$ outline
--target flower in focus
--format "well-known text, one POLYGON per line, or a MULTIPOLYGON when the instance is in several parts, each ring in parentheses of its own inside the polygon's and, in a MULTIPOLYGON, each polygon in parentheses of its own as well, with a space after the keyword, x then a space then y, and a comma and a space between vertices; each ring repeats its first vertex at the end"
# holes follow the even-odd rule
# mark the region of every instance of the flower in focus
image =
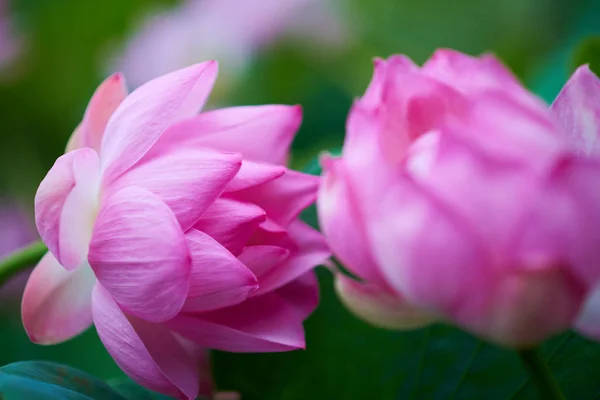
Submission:
POLYGON ((59 158, 40 185, 35 200, 37 228, 49 251, 34 270, 26 288, 22 306, 23 323, 32 341, 48 345, 68 340, 94 323, 100 338, 119 366, 137 382, 155 391, 183 398, 195 398, 199 390, 197 348, 209 348, 242 352, 286 351, 304 347, 303 321, 318 304, 318 288, 312 269, 329 256, 322 236, 296 218, 316 197, 319 178, 286 169, 284 164, 295 133, 302 119, 299 107, 274 105, 228 108, 199 113, 216 79, 217 63, 207 61, 152 80, 128 95, 121 74, 110 77, 99 87, 89 103, 84 118, 69 141, 66 154, 59 158))
POLYGON ((122 53, 111 66, 110 70, 122 70, 131 82, 135 86, 168 72, 200 60, 213 59, 219 60, 224 67, 223 77, 229 86, 247 69, 257 53, 283 36, 297 37, 312 46, 330 50, 342 48, 347 45, 349 32, 343 24, 333 0, 187 0, 175 9, 151 15, 127 43, 122 53))
POLYGON ((318 201, 320 223, 334 254, 366 284, 338 275, 336 287, 343 302, 356 314, 374 325, 397 329, 424 325, 436 320, 449 320, 487 339, 509 346, 528 346, 574 325, 581 327, 583 318, 600 328, 591 295, 600 275, 600 193, 595 182, 600 178, 600 82, 585 66, 576 72, 550 109, 525 90, 504 66, 488 54, 477 59, 451 50, 439 50, 420 68, 403 55, 376 61, 373 79, 364 96, 355 103, 348 120, 346 140, 341 158, 323 157, 325 174, 318 201), (587 300, 586 312, 579 314, 587 300))

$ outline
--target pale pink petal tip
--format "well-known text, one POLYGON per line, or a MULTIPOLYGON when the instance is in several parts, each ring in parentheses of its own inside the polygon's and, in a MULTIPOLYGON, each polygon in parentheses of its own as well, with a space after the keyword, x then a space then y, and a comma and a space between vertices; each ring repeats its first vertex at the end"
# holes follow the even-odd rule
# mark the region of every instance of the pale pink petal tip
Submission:
POLYGON ((40 344, 54 344, 63 342, 79 334, 89 327, 92 323, 91 304, 91 295, 95 280, 93 273, 89 267, 83 267, 71 272, 64 269, 58 262, 51 253, 47 253, 38 264, 30 276, 23 295, 22 304, 22 318, 25 329, 32 342, 40 344))

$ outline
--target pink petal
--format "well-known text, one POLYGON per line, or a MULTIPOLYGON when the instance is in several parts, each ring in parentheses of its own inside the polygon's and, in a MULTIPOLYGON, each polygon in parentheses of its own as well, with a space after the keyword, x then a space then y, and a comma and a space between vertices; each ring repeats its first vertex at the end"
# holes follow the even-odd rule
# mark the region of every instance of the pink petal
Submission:
POLYGON ((200 146, 222 151, 240 153, 248 160, 273 164, 284 164, 287 160, 290 146, 302 120, 302 112, 300 106, 268 105, 225 108, 202 113, 196 117, 182 122, 172 127, 165 135, 164 140, 180 143, 187 142, 194 146, 200 146))
POLYGON ((67 146, 67 152, 77 148, 88 147, 100 152, 101 141, 107 124, 109 119, 118 106, 127 97, 127 90, 124 77, 121 73, 116 73, 107 78, 96 90, 89 103, 82 122, 73 134, 67 146))
POLYGON ((560 261, 564 262, 574 276, 589 289, 596 286, 600 279, 600 253, 597 245, 600 241, 600 233, 597 228, 600 224, 600 194, 595 185, 600 175, 600 161, 575 157, 571 159, 564 159, 553 171, 543 193, 543 201, 534 202, 529 214, 517 231, 520 235, 514 238, 517 253, 548 254, 560 255, 560 261))
POLYGON ((99 213, 95 226, 88 259, 98 279, 125 312, 153 322, 160 322, 170 319, 180 311, 187 295, 190 276, 190 260, 184 235, 173 213, 163 201, 155 195, 141 188, 129 187, 119 191, 108 198, 99 213))
POLYGON ((534 346, 550 336, 564 331, 572 326, 583 303, 585 292, 581 286, 558 261, 540 259, 536 260, 526 260, 530 263, 515 273, 497 277, 495 288, 489 295, 488 311, 483 318, 471 321, 469 328, 489 340, 508 347, 523 348, 534 346))
POLYGON ((241 168, 237 174, 230 183, 226 187, 226 192, 233 192, 246 189, 255 186, 261 185, 274 180, 280 177, 285 173, 286 167, 269 164, 258 163, 246 160, 243 160, 241 168))
POLYGON ((190 284, 187 300, 183 308, 183 312, 204 312, 234 305, 246 300, 249 294, 258 288, 258 283, 253 273, 225 248, 205 233, 192 229, 186 233, 187 244, 192 260, 190 284))
POLYGON ((580 154, 600 156, 600 79, 591 72, 589 66, 585 65, 578 68, 565 85, 551 106, 552 113, 562 129, 563 136, 573 148, 580 154))
POLYGON ((217 70, 217 63, 212 61, 191 66, 157 78, 141 86, 132 93, 121 103, 108 122, 102 142, 102 165, 104 172, 104 182, 109 183, 118 177, 142 158, 158 140, 164 131, 175 122, 192 116, 200 110, 204 104, 216 78, 217 70))
POLYGON ((97 206, 99 185, 99 163, 97 154, 94 150, 87 148, 75 150, 60 157, 40 184, 35 198, 36 224, 41 237, 49 249, 66 269, 73 269, 85 261, 97 206))
POLYGON ((99 283, 94 289, 92 306, 94 322, 100 338, 108 351, 122 370, 130 377, 143 386, 156 391, 179 398, 195 399, 199 390, 199 371, 192 354, 188 353, 174 335, 165 325, 152 323, 130 316, 125 315, 111 296, 99 283))
POLYGON ((382 198, 377 207, 370 208, 366 220, 369 235, 372 239, 373 253, 386 280, 395 291, 420 308, 452 317, 457 321, 477 319, 486 311, 486 305, 493 286, 495 276, 490 271, 488 255, 479 238, 472 233, 464 220, 454 214, 427 191, 405 178, 399 177, 395 185, 389 187, 386 196, 382 198))
POLYGON ((324 170, 323 180, 320 189, 317 205, 320 226, 333 252, 343 265, 357 275, 369 282, 381 284, 383 280, 371 253, 369 240, 364 223, 364 218, 357 204, 357 199, 351 189, 356 190, 360 188, 351 188, 351 183, 346 176, 342 159, 324 157, 321 162, 324 170))
POLYGON ((305 274, 319 265, 329 258, 331 254, 327 245, 323 237, 320 233, 297 219, 289 225, 288 231, 295 243, 296 247, 287 258, 284 263, 275 266, 258 277, 260 286, 258 290, 251 295, 258 296, 274 290, 283 286, 305 274))
POLYGON ((434 53, 423 66, 422 70, 426 74, 449 85, 457 87, 460 90, 468 93, 472 93, 487 90, 507 90, 525 92, 516 77, 495 56, 488 54, 478 57, 473 57, 457 51, 449 49, 438 49, 434 53))
POLYGON ((29 277, 22 299, 22 316, 23 324, 31 341, 40 344, 55 344, 68 340, 86 330, 92 324, 91 303, 92 289, 96 280, 94 275, 89 266, 83 266, 74 271, 69 272, 61 266, 49 251, 38 264, 29 277))
POLYGON ((355 315, 371 325, 387 329, 397 330, 410 329, 421 327, 433 322, 434 318, 430 315, 415 307, 399 296, 373 284, 356 282, 340 273, 336 275, 335 287, 337 294, 344 305, 355 315))
POLYGON ((194 228, 203 232, 211 236, 227 249, 235 255, 239 254, 249 239, 260 224, 266 220, 265 211, 254 204, 242 202, 226 198, 219 198, 214 202, 195 225, 194 228))
POLYGON ((237 154, 227 154, 204 149, 180 148, 173 151, 158 155, 147 160, 145 158, 137 165, 124 174, 111 185, 111 190, 118 190, 125 187, 134 186, 143 188, 160 197, 171 209, 180 223, 184 231, 191 227, 220 195, 226 186, 237 173, 241 165, 241 157, 237 154))
POLYGON ((254 203, 266 211, 268 216, 282 226, 285 227, 297 217, 301 211, 310 205, 315 201, 319 183, 319 177, 314 176, 291 170, 287 170, 284 175, 279 178, 261 185, 250 188, 245 190, 232 193, 232 197, 239 200, 254 203))
POLYGON ((268 245, 246 246, 237 258, 245 265, 257 276, 263 276, 272 269, 281 264, 287 259, 291 251, 283 247, 268 245))
POLYGON ((304 331, 302 323, 318 302, 318 291, 314 278, 307 277, 306 279, 293 283, 278 291, 254 298, 232 307, 211 312, 192 315, 182 314, 168 322, 169 326, 180 334, 192 341, 204 347, 227 351, 240 352, 273 352, 286 351, 304 348, 304 331))

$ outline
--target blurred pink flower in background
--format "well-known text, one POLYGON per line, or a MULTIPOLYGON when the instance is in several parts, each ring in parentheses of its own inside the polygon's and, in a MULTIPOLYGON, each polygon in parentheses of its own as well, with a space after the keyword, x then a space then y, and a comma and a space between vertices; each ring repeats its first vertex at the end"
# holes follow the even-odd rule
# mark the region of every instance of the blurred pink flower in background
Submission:
POLYGON ((222 79, 231 84, 244 72, 259 52, 283 37, 300 40, 314 52, 320 49, 327 51, 318 53, 323 56, 349 45, 349 30, 340 17, 337 0, 186 0, 177 8, 150 15, 127 42, 121 55, 117 55, 109 70, 122 70, 134 87, 165 73, 202 60, 214 59, 219 61, 222 69, 222 79))
POLYGON ((43 344, 58 343, 70 339, 94 323, 102 341, 119 366, 136 381, 153 390, 178 397, 192 399, 204 389, 199 379, 200 349, 209 348, 242 352, 268 352, 293 350, 305 347, 303 322, 318 304, 318 288, 313 269, 330 255, 322 235, 297 219, 300 212, 315 201, 320 178, 290 170, 285 165, 291 143, 303 117, 298 106, 270 105, 226 108, 199 113, 216 81, 217 63, 206 62, 173 72, 146 83, 128 95, 122 75, 116 73, 99 86, 67 147, 68 152, 58 159, 41 184, 36 195, 36 223, 42 239, 50 250, 36 267, 27 284, 22 305, 23 323, 32 341, 43 344))
MULTIPOLYGON (((0 199, 0 258, 6 256, 12 252, 30 243, 36 239, 35 230, 31 218, 26 214, 24 210, 12 201, 4 199, 0 199)), ((0 311, 6 311, 6 304, 18 304, 21 298, 26 281, 30 271, 23 271, 0 287, 0 311)))
POLYGON ((4 73, 10 67, 12 63, 18 56, 22 49, 23 45, 21 37, 16 34, 11 16, 9 12, 7 0, 0 0, 0 73, 4 73))
POLYGON ((359 283, 339 274, 336 285, 341 298, 352 311, 372 324, 396 329, 417 327, 438 320, 449 320, 492 341, 511 346, 530 346, 574 325, 597 339, 600 332, 600 302, 590 295, 600 279, 600 111, 600 80, 583 66, 572 77, 550 109, 526 90, 500 62, 488 54, 477 59, 451 50, 439 50, 420 68, 404 55, 376 61, 374 77, 364 96, 353 105, 341 158, 324 157, 324 178, 318 201, 319 221, 332 249, 343 265, 368 283, 359 283), (585 313, 579 314, 587 299, 585 313))

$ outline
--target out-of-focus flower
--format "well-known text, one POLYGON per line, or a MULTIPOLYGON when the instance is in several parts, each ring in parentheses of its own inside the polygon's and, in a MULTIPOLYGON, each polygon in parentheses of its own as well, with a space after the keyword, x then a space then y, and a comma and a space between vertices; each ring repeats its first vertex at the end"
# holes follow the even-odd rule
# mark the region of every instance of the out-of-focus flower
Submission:
POLYGON ((111 70, 122 70, 134 86, 171 71, 200 60, 215 59, 221 63, 226 83, 230 86, 242 74, 260 51, 283 36, 296 38, 316 49, 326 49, 330 53, 334 50, 343 48, 349 44, 349 31, 343 24, 334 0, 186 0, 177 8, 165 12, 152 14, 129 40, 124 49, 111 66, 111 70))
MULTIPOLYGON (((32 223, 25 212, 12 201, 4 200, 0 199, 0 258, 1 258, 35 240, 35 232, 33 228, 32 223)), ((27 277, 30 271, 24 271, 0 286, 0 311, 4 310, 7 303, 18 302, 23 291, 27 277)))
POLYGON ((110 77, 95 91, 81 123, 68 143, 69 152, 59 158, 39 187, 36 197, 36 222, 41 236, 50 251, 35 269, 26 288, 22 309, 24 325, 32 341, 48 344, 64 341, 86 329, 93 322, 104 345, 120 367, 131 377, 148 388, 177 397, 195 398, 199 390, 197 347, 246 352, 285 351, 304 347, 303 321, 318 304, 318 288, 312 269, 330 255, 321 235, 300 221, 296 216, 315 200, 319 178, 286 169, 285 164, 292 139, 302 119, 299 107, 275 105, 225 108, 198 114, 216 80, 216 62, 198 64, 155 79, 127 95, 121 74, 110 77))
MULTIPOLYGON (((439 50, 420 68, 402 55, 376 61, 374 78, 364 96, 353 107, 348 122, 348 131, 341 158, 323 158, 324 178, 318 201, 320 223, 335 255, 354 273, 369 283, 365 286, 339 275, 337 285, 341 298, 355 313, 373 324, 395 328, 414 327, 438 319, 451 321, 494 342, 512 346, 528 346, 573 325, 584 303, 600 276, 600 193, 596 183, 600 176, 599 144, 600 86, 596 77, 584 66, 575 73, 551 109, 529 93, 492 55, 475 58, 449 50, 439 50)), ((600 318, 594 318, 593 326, 600 327, 600 318)))
POLYGON ((3 71, 9 67, 22 50, 22 40, 15 32, 13 24, 9 14, 7 0, 0 0, 0 71, 3 71))

